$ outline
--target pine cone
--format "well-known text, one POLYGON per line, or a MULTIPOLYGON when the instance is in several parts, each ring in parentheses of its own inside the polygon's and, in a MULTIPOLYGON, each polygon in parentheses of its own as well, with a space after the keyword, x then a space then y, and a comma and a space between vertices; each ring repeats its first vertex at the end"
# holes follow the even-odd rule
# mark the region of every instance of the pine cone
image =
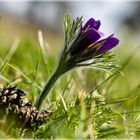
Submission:
POLYGON ((26 94, 21 90, 16 88, 15 86, 10 86, 12 87, 7 87, 1 90, 0 93, 0 111, 1 117, 6 117, 8 122, 8 124, 14 121, 15 119, 15 123, 17 127, 26 128, 32 128, 30 127, 35 126, 37 127, 43 123, 48 115, 50 115, 50 112, 45 111, 39 112, 37 111, 36 107, 32 106, 29 102, 27 98, 25 98, 26 94))

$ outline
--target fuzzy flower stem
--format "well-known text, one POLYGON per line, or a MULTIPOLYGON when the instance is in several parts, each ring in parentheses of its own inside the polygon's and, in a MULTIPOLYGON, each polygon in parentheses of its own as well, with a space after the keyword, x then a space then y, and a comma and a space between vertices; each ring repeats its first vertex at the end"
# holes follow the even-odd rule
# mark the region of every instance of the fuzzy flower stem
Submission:
POLYGON ((56 69, 46 84, 43 89, 41 93, 40 94, 40 95, 37 100, 36 105, 35 105, 38 110, 39 110, 44 100, 45 98, 46 100, 46 98, 49 93, 49 92, 55 83, 57 79, 62 75, 58 73, 60 72, 56 69))
POLYGON ((65 73, 66 71, 64 65, 65 67, 65 61, 64 63, 65 59, 65 54, 64 56, 65 47, 64 47, 58 60, 59 60, 55 69, 53 73, 48 81, 39 95, 38 99, 37 100, 35 105, 38 110, 42 107, 41 106, 49 93, 51 89, 59 77, 65 73))

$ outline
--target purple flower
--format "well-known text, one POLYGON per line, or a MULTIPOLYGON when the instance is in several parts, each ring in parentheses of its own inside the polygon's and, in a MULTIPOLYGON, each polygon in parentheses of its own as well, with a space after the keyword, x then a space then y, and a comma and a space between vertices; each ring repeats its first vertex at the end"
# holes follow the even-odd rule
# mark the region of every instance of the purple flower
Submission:
POLYGON ((115 47, 119 42, 119 40, 117 38, 113 37, 114 34, 106 38, 101 40, 104 34, 102 33, 98 30, 101 24, 99 20, 96 21, 95 19, 91 18, 86 23, 81 29, 77 37, 74 42, 73 42, 71 47, 70 52, 71 55, 75 55, 82 52, 85 52, 85 56, 87 54, 95 53, 95 55, 96 55, 107 52, 108 51, 115 47), (99 47, 94 47, 97 46, 99 47))

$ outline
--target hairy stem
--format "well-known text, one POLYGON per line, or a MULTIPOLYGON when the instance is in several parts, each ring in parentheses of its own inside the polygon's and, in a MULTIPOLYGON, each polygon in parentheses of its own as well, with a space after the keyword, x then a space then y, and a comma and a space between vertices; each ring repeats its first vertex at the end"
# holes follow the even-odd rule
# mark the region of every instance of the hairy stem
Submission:
POLYGON ((39 110, 43 102, 49 93, 51 89, 59 77, 66 72, 65 67, 66 66, 67 66, 65 63, 66 56, 65 47, 64 48, 61 53, 60 58, 58 60, 58 65, 57 65, 55 70, 54 72, 44 87, 42 91, 39 96, 35 105, 38 110, 39 110))
POLYGON ((52 75, 44 87, 37 100, 36 105, 35 105, 37 109, 41 109, 40 108, 43 102, 46 98, 53 85, 54 85, 56 81, 61 75, 62 74, 58 74, 60 73, 56 70, 52 75))

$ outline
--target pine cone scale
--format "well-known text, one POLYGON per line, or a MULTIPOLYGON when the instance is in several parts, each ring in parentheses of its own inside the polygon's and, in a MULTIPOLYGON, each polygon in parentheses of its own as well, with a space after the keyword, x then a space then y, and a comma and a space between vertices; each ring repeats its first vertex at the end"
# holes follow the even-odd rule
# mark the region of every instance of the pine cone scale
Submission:
POLYGON ((8 115, 9 117, 14 116, 16 116, 16 118, 19 123, 16 123, 21 125, 17 127, 26 128, 30 128, 34 123, 36 126, 37 127, 43 123, 48 115, 50 114, 50 112, 44 111, 41 112, 37 111, 36 107, 32 106, 30 102, 29 102, 27 98, 25 98, 26 95, 22 90, 18 89, 17 90, 15 86, 11 87, 7 87, 1 90, 0 93, 0 108, 1 112, 6 111, 7 109, 8 115))

